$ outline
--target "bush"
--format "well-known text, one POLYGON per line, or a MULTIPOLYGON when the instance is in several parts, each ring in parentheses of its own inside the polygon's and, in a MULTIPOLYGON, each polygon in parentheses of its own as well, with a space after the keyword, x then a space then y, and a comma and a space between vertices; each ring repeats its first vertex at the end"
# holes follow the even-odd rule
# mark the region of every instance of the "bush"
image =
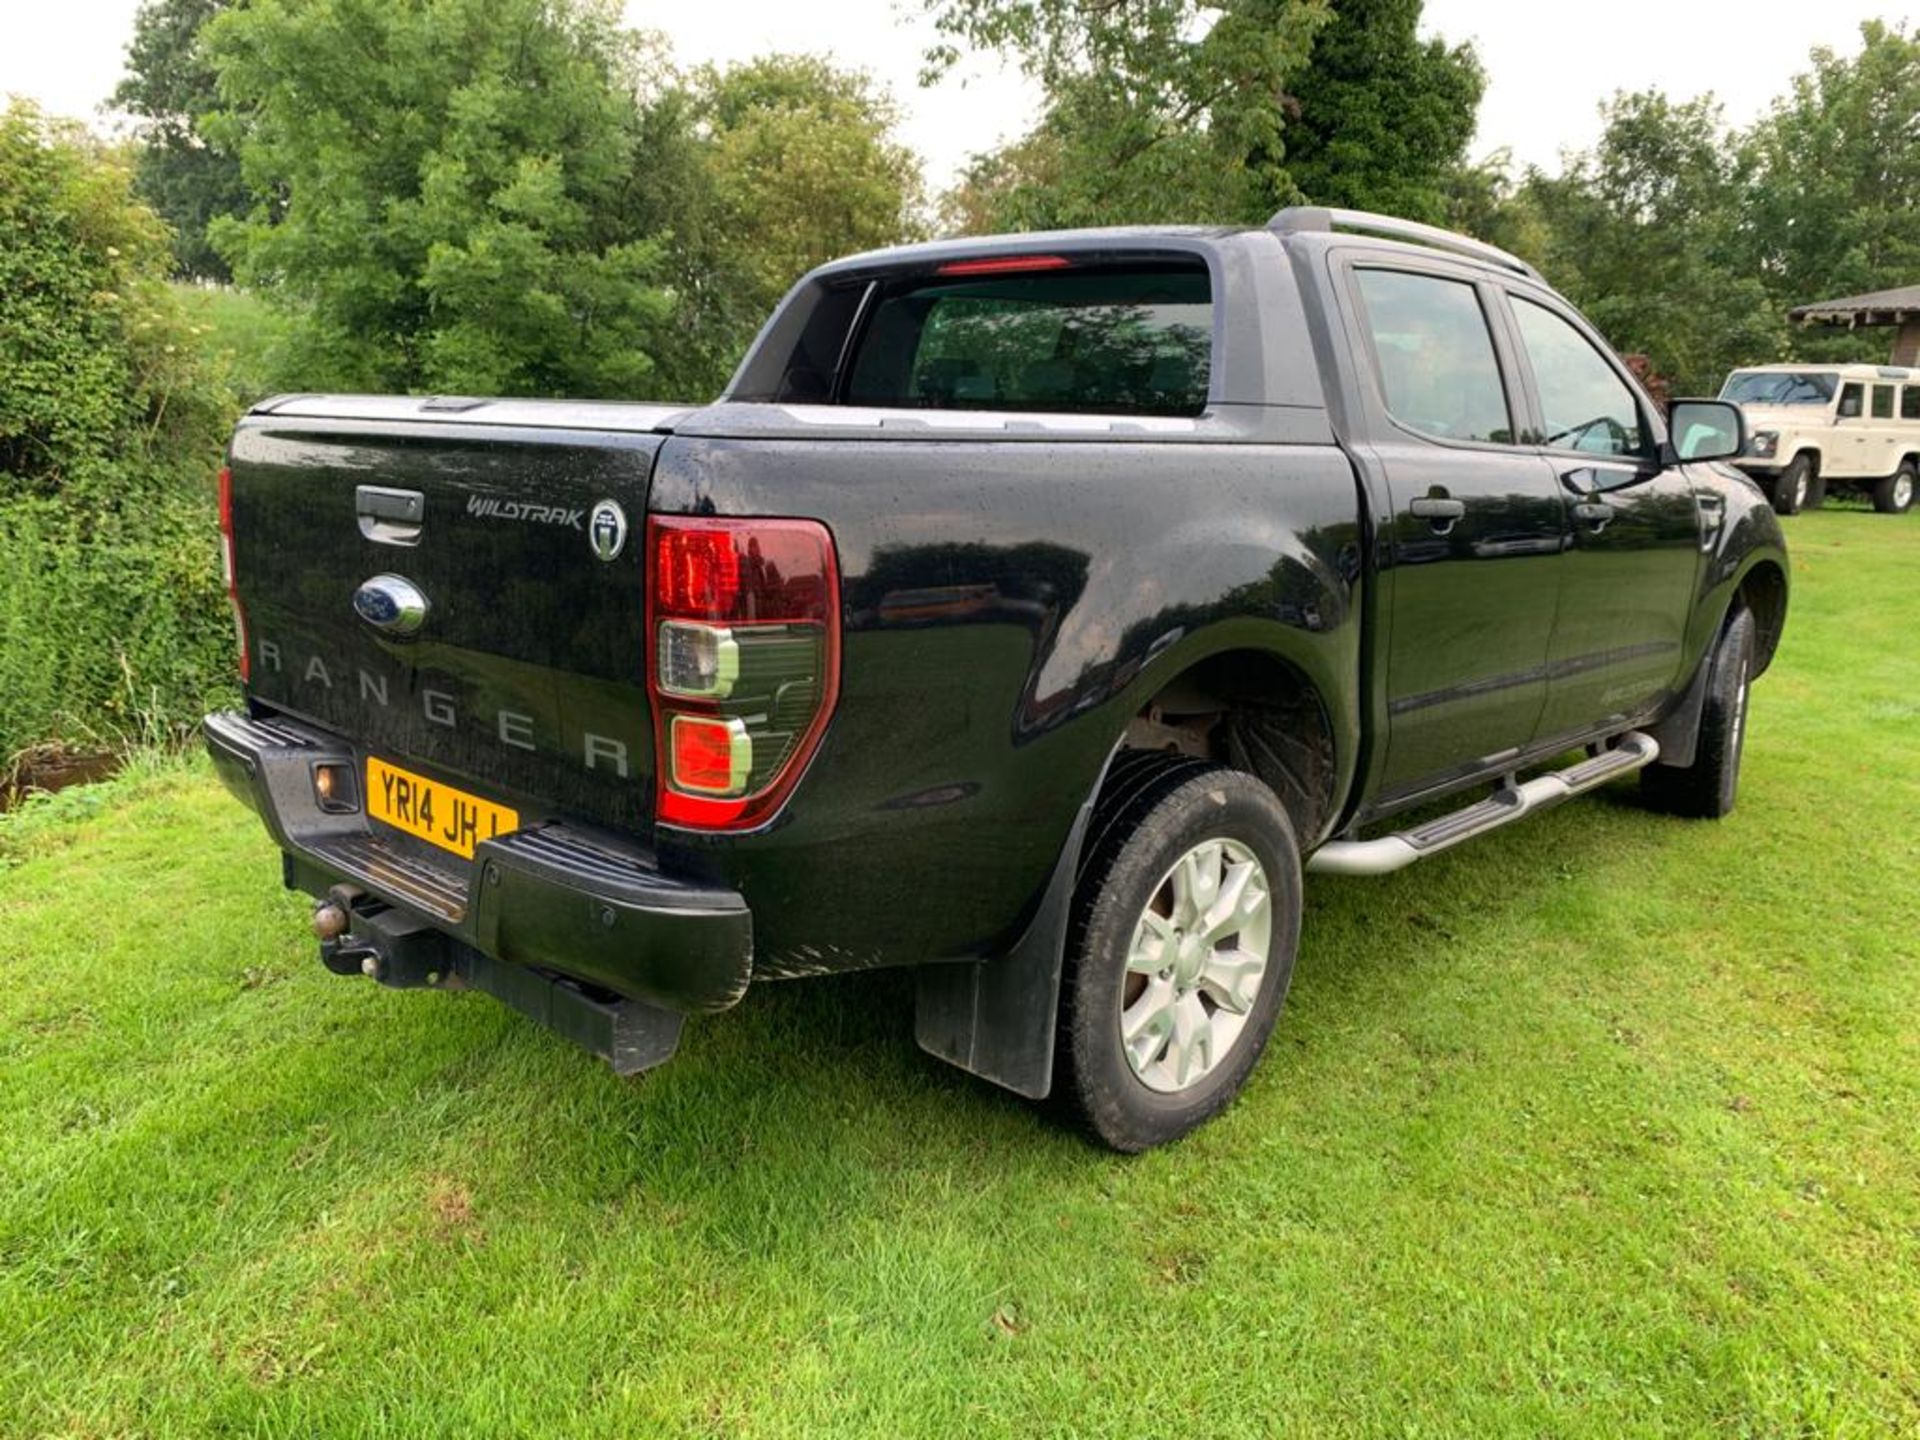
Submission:
POLYGON ((212 480, 232 416, 231 399, 164 278, 170 265, 169 232, 132 194, 125 154, 15 101, 0 113, 0 761, 31 744, 52 740, 85 747, 142 738, 188 725, 231 670, 231 635, 218 577, 212 480))
POLYGON ((83 751, 182 739, 206 708, 229 694, 235 669, 234 638, 216 561, 215 514, 209 495, 163 492, 117 514, 92 519, 47 499, 18 499, 0 504, 0 761, 31 745, 49 743, 83 751))

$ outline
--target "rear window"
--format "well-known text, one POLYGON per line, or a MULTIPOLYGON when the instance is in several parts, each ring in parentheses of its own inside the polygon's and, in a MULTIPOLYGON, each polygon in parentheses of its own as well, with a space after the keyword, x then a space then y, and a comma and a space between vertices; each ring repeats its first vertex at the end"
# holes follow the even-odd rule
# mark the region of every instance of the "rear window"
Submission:
POLYGON ((848 404, 889 407, 1172 415, 1198 415, 1207 403, 1212 331, 1212 301, 1208 269, 1196 258, 970 277, 906 279, 883 285, 855 344, 844 398, 848 404))

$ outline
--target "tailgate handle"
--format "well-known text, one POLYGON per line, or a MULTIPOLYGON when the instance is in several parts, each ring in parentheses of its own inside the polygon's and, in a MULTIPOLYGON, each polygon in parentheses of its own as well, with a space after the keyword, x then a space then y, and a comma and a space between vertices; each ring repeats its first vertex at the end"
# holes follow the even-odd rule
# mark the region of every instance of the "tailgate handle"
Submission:
POLYGON ((355 490, 356 508, 360 530, 364 537, 378 543, 413 546, 419 542, 424 518, 424 493, 417 491, 366 485, 360 485, 355 490))

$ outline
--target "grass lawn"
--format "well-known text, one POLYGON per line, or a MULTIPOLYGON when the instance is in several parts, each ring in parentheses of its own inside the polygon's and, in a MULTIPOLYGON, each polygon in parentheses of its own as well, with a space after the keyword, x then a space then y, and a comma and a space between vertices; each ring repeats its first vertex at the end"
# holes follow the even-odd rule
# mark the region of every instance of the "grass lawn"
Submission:
POLYGON ((569 1435, 1763 1435, 1920 1433, 1920 520, 1827 511, 1789 521, 1796 594, 1783 654, 1756 692, 1741 808, 1721 825, 1655 818, 1608 791, 1386 880, 1315 880, 1290 1006, 1244 1101, 1188 1142, 1129 1162, 1095 1151, 1027 1106, 923 1058, 911 1042, 910 985, 894 975, 757 987, 735 1013, 692 1024, 672 1065, 627 1083, 485 998, 390 992, 323 972, 260 827, 195 766, 67 794, 0 833, 0 1435, 569 1435))

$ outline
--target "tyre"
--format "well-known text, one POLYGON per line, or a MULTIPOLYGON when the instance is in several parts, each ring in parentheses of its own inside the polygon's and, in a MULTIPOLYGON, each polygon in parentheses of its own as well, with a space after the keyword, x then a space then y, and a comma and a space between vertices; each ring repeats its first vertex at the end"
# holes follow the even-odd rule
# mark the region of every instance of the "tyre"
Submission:
POLYGON ((1813 471, 1811 461, 1806 454, 1795 456, 1774 482, 1773 501, 1775 512, 1784 516, 1798 515, 1806 504, 1813 484, 1813 471))
POLYGON ((1301 897, 1300 859, 1290 818, 1272 790, 1249 774, 1198 761, 1141 756, 1118 761, 1089 834, 1090 852, 1077 889, 1062 986, 1054 1093, 1098 1140, 1118 1151, 1137 1152, 1182 1136, 1229 1105, 1257 1061, 1284 1002, 1297 946, 1301 897))
POLYGON ((1912 460, 1904 461, 1895 473, 1875 483, 1872 492, 1874 507, 1879 513, 1902 514, 1909 510, 1914 503, 1916 491, 1916 472, 1912 460))
POLYGON ((1823 506, 1828 496, 1827 479, 1816 470, 1811 474, 1803 508, 1809 510, 1817 510, 1823 506))
POLYGON ((1681 768, 1654 763, 1641 772, 1642 797, 1654 808, 1685 817, 1718 819, 1734 809, 1744 745, 1748 704, 1756 643, 1756 628, 1751 612, 1741 608, 1730 617, 1709 659, 1707 689, 1693 764, 1681 768))

